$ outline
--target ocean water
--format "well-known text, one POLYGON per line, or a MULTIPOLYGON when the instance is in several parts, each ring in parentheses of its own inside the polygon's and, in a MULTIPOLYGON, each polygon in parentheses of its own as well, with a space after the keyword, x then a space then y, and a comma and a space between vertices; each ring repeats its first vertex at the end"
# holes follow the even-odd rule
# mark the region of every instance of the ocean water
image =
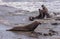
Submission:
MULTIPOLYGON (((54 21, 54 20, 51 20, 47 22, 45 24, 43 23, 42 25, 40 25, 36 28, 35 32, 42 32, 42 33, 48 33, 48 31, 49 29, 48 28, 50 28, 58 32, 58 35, 53 35, 53 36, 43 36, 43 35, 38 35, 38 34, 30 33, 30 32, 12 32, 12 31, 6 31, 7 29, 10 29, 17 26, 23 26, 32 23, 32 21, 29 21, 29 18, 30 16, 37 16, 38 15, 38 9, 41 8, 41 5, 44 4, 48 8, 49 12, 53 13, 52 12, 60 12, 60 1, 59 0, 54 0, 53 1, 51 0, 49 1, 49 0, 47 0, 43 2, 42 0, 41 2, 18 2, 18 1, 20 1, 20 0, 17 0, 17 2, 15 2, 15 0, 12 1, 12 0, 9 0, 9 1, 8 0, 0 0, 0 39, 60 39, 60 30, 59 29, 60 29, 60 25, 56 25, 54 26, 54 25, 51 25, 51 23, 60 22, 60 21, 54 21), (7 1, 7 2, 6 2, 7 1)), ((24 0, 27 1, 27 0, 24 0)), ((40 1, 40 0, 37 0, 40 1)), ((21 0, 22 1, 22 0, 21 0)), ((36 0, 35 0, 36 1, 36 0)))

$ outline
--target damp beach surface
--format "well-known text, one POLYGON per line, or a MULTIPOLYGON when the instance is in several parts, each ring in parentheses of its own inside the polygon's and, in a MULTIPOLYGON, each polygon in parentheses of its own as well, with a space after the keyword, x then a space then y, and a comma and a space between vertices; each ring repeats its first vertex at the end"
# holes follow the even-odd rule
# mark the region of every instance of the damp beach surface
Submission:
MULTIPOLYGON (((9 15, 1 16, 0 21, 0 39, 60 39, 60 32, 59 28, 60 30, 60 25, 51 25, 51 23, 55 23, 55 22, 59 23, 59 21, 49 20, 45 20, 44 23, 43 23, 36 28, 35 31, 36 33, 27 32, 15 31, 5 31, 14 27, 21 26, 22 26, 32 23, 34 21, 29 21, 28 17, 29 19, 29 16, 28 15, 32 16, 31 15, 33 16, 33 14, 28 13, 28 14, 16 15, 11 15, 13 14, 9 15), (43 33, 50 33, 48 32, 50 28, 51 29, 52 29, 58 32, 58 36, 57 34, 52 36, 48 36, 40 35, 39 33, 45 34, 43 33)), ((36 12, 34 15, 35 16, 36 16, 36 12)), ((39 19, 38 21, 40 21, 39 19)), ((42 21, 43 21, 43 20, 42 19, 42 21)))

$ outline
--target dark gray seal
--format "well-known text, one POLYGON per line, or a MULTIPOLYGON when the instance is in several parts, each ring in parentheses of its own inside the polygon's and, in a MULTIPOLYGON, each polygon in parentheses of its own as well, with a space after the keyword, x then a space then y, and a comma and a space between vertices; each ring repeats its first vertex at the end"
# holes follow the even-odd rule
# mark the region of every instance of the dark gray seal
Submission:
POLYGON ((26 25, 23 27, 14 27, 11 29, 6 31, 34 31, 36 29, 39 24, 42 24, 40 22, 36 21, 33 22, 33 23, 26 25))

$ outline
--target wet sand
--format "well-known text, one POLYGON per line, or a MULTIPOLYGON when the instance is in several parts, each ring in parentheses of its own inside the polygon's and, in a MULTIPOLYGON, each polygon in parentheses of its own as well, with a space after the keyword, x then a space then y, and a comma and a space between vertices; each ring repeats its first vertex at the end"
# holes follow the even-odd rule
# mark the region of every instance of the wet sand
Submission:
MULTIPOLYGON (((52 20, 52 21, 50 20, 49 22, 48 21, 38 26, 35 30, 36 33, 31 33, 31 32, 21 32, 21 31, 6 31, 7 29, 11 29, 12 27, 21 26, 21 25, 26 25, 32 23, 32 21, 29 21, 29 19, 28 18, 29 16, 33 16, 33 14, 23 14, 23 15, 20 15, 21 16, 17 15, 17 16, 14 15, 14 16, 11 16, 11 15, 5 15, 0 17, 0 39, 60 39, 60 30, 59 29, 60 29, 60 25, 51 25, 50 21, 52 22, 55 22, 52 20), (58 35, 53 35, 53 36, 44 36, 44 35, 40 35, 39 33, 42 32, 44 34, 44 33, 48 33, 49 29, 53 29, 56 30, 59 33, 58 35), (38 33, 39 32, 39 33, 38 33)), ((36 16, 36 14, 34 14, 34 16, 36 16)))

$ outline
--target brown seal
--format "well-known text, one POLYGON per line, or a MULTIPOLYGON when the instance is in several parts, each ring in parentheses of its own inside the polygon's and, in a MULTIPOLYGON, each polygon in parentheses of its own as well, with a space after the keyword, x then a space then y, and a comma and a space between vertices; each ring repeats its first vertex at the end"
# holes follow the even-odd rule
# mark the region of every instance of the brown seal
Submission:
POLYGON ((39 13, 39 15, 34 17, 32 16, 29 17, 30 22, 31 21, 34 21, 36 19, 43 19, 43 11, 40 9, 38 9, 39 13))
POLYGON ((26 25, 23 27, 14 27, 11 29, 7 31, 34 31, 37 27, 40 23, 41 24, 40 22, 36 21, 33 22, 33 23, 26 25))

